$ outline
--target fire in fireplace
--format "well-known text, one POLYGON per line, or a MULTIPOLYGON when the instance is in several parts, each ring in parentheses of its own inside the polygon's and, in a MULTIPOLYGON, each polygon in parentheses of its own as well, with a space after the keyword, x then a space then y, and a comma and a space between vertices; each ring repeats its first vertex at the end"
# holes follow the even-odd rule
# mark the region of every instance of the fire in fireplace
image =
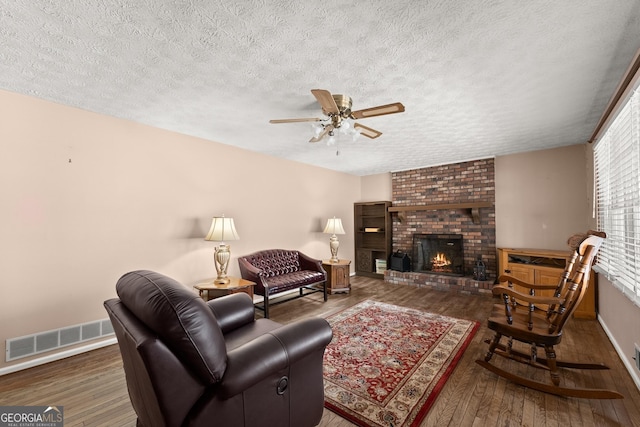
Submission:
POLYGON ((413 272, 419 272, 460 276, 464 276, 464 265, 463 236, 459 234, 413 234, 413 272))

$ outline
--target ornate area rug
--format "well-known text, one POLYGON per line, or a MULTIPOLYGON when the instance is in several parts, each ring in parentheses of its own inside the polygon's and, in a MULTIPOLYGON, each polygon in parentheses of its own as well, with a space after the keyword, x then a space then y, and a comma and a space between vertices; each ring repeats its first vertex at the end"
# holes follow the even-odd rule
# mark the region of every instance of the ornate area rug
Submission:
POLYGON ((368 300, 327 318, 332 327, 334 336, 324 354, 324 375, 325 407, 360 426, 383 426, 387 427, 418 426, 428 411, 479 327, 479 322, 453 318, 368 300))

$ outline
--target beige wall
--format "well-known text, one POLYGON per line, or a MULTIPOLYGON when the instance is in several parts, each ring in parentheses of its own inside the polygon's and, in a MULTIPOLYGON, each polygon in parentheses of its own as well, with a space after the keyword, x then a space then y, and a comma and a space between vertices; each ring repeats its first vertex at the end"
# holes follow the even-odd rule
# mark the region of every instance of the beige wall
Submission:
MULTIPOLYGON (((234 218, 241 240, 232 242, 231 274, 238 275, 236 256, 265 248, 296 248, 318 258, 328 258, 328 236, 321 233, 328 217, 342 217, 346 234, 340 237, 340 257, 353 260, 353 201, 391 200, 391 176, 387 173, 360 178, 245 151, 233 147, 144 126, 6 92, 0 91, 0 159, 1 241, 0 266, 4 278, 0 288, 0 341, 3 348, 6 339, 105 318, 102 301, 115 296, 114 285, 121 273, 140 268, 157 270, 189 285, 215 274, 212 258, 214 244, 203 240, 212 216, 224 214, 234 218)), ((498 246, 564 248, 567 235, 592 226, 590 201, 592 174, 589 148, 580 145, 496 158, 496 238, 498 246)), ((640 331, 624 325, 640 323, 640 310, 606 284, 600 287, 600 314, 612 338, 624 352, 628 365, 634 341, 640 343, 640 331)), ((1 359, 0 371, 30 359, 6 363, 1 359)))
MULTIPOLYGON (((3 349, 7 339, 106 318, 103 301, 116 295, 114 286, 119 276, 132 269, 152 269, 171 276, 187 285, 215 275, 213 260, 214 243, 204 241, 212 216, 224 214, 234 219, 241 240, 233 242, 229 274, 238 275, 237 255, 268 248, 298 249, 317 258, 329 258, 328 235, 321 234, 328 217, 342 217, 347 234, 341 237, 340 257, 353 259, 353 203, 361 199, 360 178, 252 152, 51 103, 33 98, 0 91, 0 143, 2 163, 0 170, 0 197, 2 204, 0 270, 3 276, 0 299, 0 341, 3 349)), ((0 369, 29 359, 6 363, 2 357, 0 369)))
POLYGON ((568 236, 589 229, 590 197, 588 189, 586 165, 587 161, 587 148, 584 144, 565 147, 497 157, 495 162, 496 174, 496 247, 502 247, 552 249, 567 249, 566 241, 568 236))
MULTIPOLYGON (((598 317, 613 344, 616 348, 628 370, 632 375, 637 386, 640 390, 640 372, 636 367, 636 363, 633 359, 634 353, 634 344, 640 346, 640 307, 635 306, 631 300, 625 296, 606 279, 603 275, 599 275, 598 280, 598 302, 599 312, 598 317)), ((606 363, 611 361, 602 361, 606 363)))
POLYGON ((360 202, 391 201, 392 201, 392 186, 391 173, 385 173, 381 174, 371 175, 362 177, 361 182, 361 198, 360 202))

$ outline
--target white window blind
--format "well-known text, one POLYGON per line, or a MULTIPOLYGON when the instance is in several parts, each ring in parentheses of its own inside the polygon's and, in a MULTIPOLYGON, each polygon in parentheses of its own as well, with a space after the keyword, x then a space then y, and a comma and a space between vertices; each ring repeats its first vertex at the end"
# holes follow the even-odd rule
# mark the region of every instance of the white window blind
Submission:
POLYGON ((607 236, 598 254, 598 262, 595 269, 606 277, 636 304, 640 307, 640 144, 640 92, 636 89, 618 115, 594 147, 595 203, 598 229, 606 232, 607 236))

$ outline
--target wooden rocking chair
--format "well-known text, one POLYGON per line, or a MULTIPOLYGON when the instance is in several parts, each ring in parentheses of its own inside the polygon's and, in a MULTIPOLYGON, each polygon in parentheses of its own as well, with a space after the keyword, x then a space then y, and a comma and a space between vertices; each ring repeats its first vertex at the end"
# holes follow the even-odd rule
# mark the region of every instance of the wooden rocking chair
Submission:
POLYGON ((552 296, 535 295, 536 291, 554 289, 554 286, 532 285, 511 276, 500 276, 499 281, 509 285, 498 285, 493 288, 493 294, 502 296, 504 305, 496 304, 488 320, 488 327, 495 332, 494 339, 485 341, 489 344, 489 349, 484 359, 475 361, 490 371, 513 382, 539 391, 562 396, 596 399, 615 399, 624 398, 621 394, 611 390, 561 387, 558 367, 580 369, 610 369, 603 364, 569 362, 556 360, 554 345, 561 343, 563 327, 579 304, 588 286, 591 269, 596 253, 606 236, 603 232, 590 231, 586 234, 573 236, 569 239, 569 243, 575 250, 571 258, 567 263, 564 273, 552 296), (550 371, 551 383, 543 383, 508 372, 489 363, 494 354, 539 368, 550 371), (530 345, 530 355, 513 348, 513 340, 530 345), (513 284, 530 289, 530 294, 525 294, 513 289, 513 284), (544 348, 546 358, 537 357, 537 347, 544 348), (503 336, 509 338, 506 345, 499 343, 503 336), (540 306, 546 307, 546 311, 541 311, 540 306))

